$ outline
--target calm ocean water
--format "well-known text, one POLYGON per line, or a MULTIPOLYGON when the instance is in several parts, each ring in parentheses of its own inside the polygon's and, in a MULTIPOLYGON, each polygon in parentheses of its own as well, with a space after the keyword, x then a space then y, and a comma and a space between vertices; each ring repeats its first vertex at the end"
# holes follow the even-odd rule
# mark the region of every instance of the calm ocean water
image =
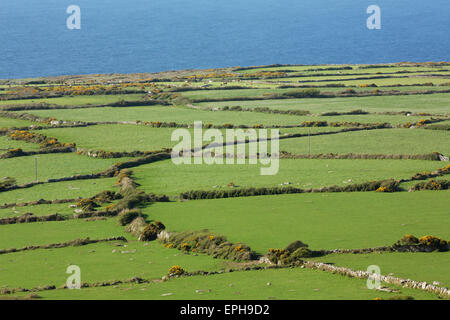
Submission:
POLYGON ((339 0, 94 0, 4 0, 0 6, 0 78, 15 78, 70 74, 151 72, 180 69, 273 64, 373 63, 407 61, 450 61, 450 0, 339 0), (370 30, 366 29, 367 7, 373 4, 379 5, 382 13, 382 30, 370 30), (66 26, 66 10, 69 5, 78 5, 81 9, 81 30, 68 30, 66 26))

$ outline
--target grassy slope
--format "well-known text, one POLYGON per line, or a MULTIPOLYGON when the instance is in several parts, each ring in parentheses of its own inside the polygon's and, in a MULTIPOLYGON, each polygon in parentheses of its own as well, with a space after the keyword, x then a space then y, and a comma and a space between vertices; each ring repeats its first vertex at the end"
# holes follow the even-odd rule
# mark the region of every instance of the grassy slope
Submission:
MULTIPOLYGON (((68 154, 44 154, 37 156, 38 170, 38 181, 45 181, 51 178, 59 178, 66 177, 78 174, 88 174, 101 172, 122 159, 95 159, 70 153, 68 154)), ((0 160, 0 177, 8 176, 16 178, 18 184, 35 181, 35 157, 20 157, 0 160)))
POLYGON ((379 297, 386 299, 398 295, 406 295, 413 296, 417 299, 437 299, 434 295, 416 290, 402 288, 399 293, 387 293, 367 289, 365 281, 343 277, 315 270, 301 269, 284 269, 278 270, 251 271, 228 273, 211 276, 200 276, 175 279, 162 283, 139 285, 125 285, 113 287, 75 290, 58 290, 39 292, 39 296, 48 299, 156 299, 171 300, 176 299, 215 300, 219 299, 234 300, 244 299, 249 300, 283 299, 290 300, 300 299, 305 300, 332 299, 371 300, 379 297), (270 287, 266 284, 270 282, 270 287))
POLYGON ((115 178, 105 178, 103 179, 83 180, 69 181, 37 185, 33 187, 25 189, 19 189, 0 193, 0 204, 7 203, 16 203, 32 201, 43 199, 47 200, 60 199, 72 199, 80 197, 90 197, 105 190, 114 190, 114 184, 117 179, 115 178))
POLYGON ((9 139, 5 136, 0 136, 0 148, 0 153, 6 152, 5 150, 1 150, 2 149, 11 149, 20 148, 25 151, 37 150, 39 149, 39 145, 22 141, 11 140, 9 139))
POLYGON ((447 191, 422 191, 424 192, 382 194, 373 192, 361 193, 341 193, 285 195, 209 200, 202 200, 173 203, 158 203, 145 210, 149 218, 161 221, 172 231, 209 229, 213 232, 226 235, 233 242, 240 241, 247 244, 260 253, 266 253, 269 248, 283 248, 291 242, 297 240, 305 241, 313 249, 360 248, 391 245, 405 234, 425 235, 430 233, 446 239, 450 238, 448 209, 450 202, 447 191))
POLYGON ((220 102, 198 104, 202 106, 214 106, 218 107, 239 105, 243 107, 267 107, 281 109, 293 109, 308 110, 313 113, 317 113, 333 111, 349 111, 357 109, 361 109, 372 112, 399 111, 442 113, 449 113, 448 107, 450 94, 434 94, 432 95, 389 96, 352 97, 346 98, 333 98, 319 99, 315 98, 303 99, 287 99, 277 100, 220 102))
POLYGON ((116 101, 124 100, 128 101, 139 100, 143 97, 143 94, 129 94, 125 95, 95 95, 91 96, 87 95, 83 96, 67 96, 55 98, 33 99, 14 100, 10 100, 0 101, 0 105, 27 104, 40 103, 44 103, 60 105, 89 105, 87 104, 97 105, 118 102, 116 101))
POLYGON ((81 269, 83 282, 91 283, 112 280, 125 280, 135 277, 150 279, 160 278, 165 275, 173 265, 181 265, 187 270, 193 271, 198 270, 212 271, 222 268, 224 261, 204 255, 186 255, 175 249, 167 249, 158 242, 154 242, 145 244, 141 242, 133 241, 126 244, 119 241, 94 244, 85 246, 23 252, 0 255, 0 263, 2 270, 0 274, 0 282, 2 286, 15 287, 24 287, 28 288, 52 284, 58 287, 65 284, 67 278, 66 269, 69 265, 78 265, 81 269), (126 246, 116 246, 121 244, 126 246))
POLYGON ((378 265, 383 275, 392 273, 397 277, 413 279, 417 281, 426 281, 430 284, 437 280, 443 286, 450 287, 450 276, 447 271, 450 264, 450 252, 437 253, 392 253, 372 254, 350 255, 352 254, 340 255, 336 254, 314 259, 320 261, 328 263, 333 263, 339 266, 343 266, 359 270, 365 270, 370 265, 378 265))
MULTIPOLYGON (((445 154, 450 154, 450 141, 448 138, 448 132, 440 130, 402 129, 383 129, 379 130, 375 130, 351 132, 332 135, 315 136, 311 137, 311 154, 330 153, 344 154, 348 153, 363 154, 422 154, 435 152, 439 152, 445 154)), ((286 139, 280 141, 280 151, 286 151, 297 154, 308 154, 308 137, 302 137, 300 138, 286 139)))
MULTIPOLYGON (((194 121, 202 121, 204 124, 209 123, 216 125, 223 125, 227 123, 235 125, 243 125, 252 126, 256 124, 269 125, 298 125, 305 121, 351 122, 370 123, 384 123, 384 122, 396 124, 411 122, 416 122, 423 118, 430 118, 428 117, 415 117, 380 115, 358 115, 336 116, 331 117, 303 116, 280 114, 275 115, 266 113, 254 112, 224 111, 213 111, 189 108, 187 107, 164 107, 150 106, 146 107, 109 108, 58 110, 42 110, 30 111, 30 113, 40 116, 47 117, 53 116, 58 119, 65 120, 90 121, 135 121, 139 120, 153 122, 174 122, 185 124, 193 125, 194 121)), ((265 101, 259 101, 259 105, 254 106, 266 106, 265 101)), ((299 109, 314 112, 316 112, 307 107, 299 109)), ((246 105, 244 104, 228 103, 223 105, 246 105)))
POLYGON ((86 221, 81 219, 79 220, 70 220, 55 222, 42 222, 6 225, 0 226, 0 248, 4 249, 11 248, 19 248, 31 245, 39 245, 56 243, 69 241, 80 238, 102 239, 112 237, 124 236, 131 237, 124 232, 124 228, 118 225, 116 219, 101 220, 95 221, 86 221))
POLYGON ((290 182, 294 187, 307 188, 312 188, 335 185, 342 185, 394 178, 399 179, 406 179, 418 172, 430 171, 443 167, 442 162, 434 161, 406 160, 349 160, 295 159, 280 159, 279 172, 273 176, 260 176, 260 168, 268 166, 259 164, 255 165, 244 164, 240 165, 184 165, 186 164, 176 165, 170 160, 144 165, 133 169, 134 175, 145 191, 173 195, 177 195, 181 192, 192 190, 229 190, 228 183, 232 182, 236 185, 243 188, 254 187, 276 187, 286 182, 290 182))
POLYGON ((33 122, 24 120, 13 119, 5 118, 0 117, 0 128, 20 127, 25 127, 29 126, 33 124, 33 122))

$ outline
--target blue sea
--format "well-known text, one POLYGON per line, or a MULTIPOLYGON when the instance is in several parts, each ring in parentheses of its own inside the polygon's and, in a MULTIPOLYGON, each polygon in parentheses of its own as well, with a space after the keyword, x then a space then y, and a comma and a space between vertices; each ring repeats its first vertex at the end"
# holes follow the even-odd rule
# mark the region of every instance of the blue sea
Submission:
POLYGON ((450 61, 450 0, 444 0, 264 0, 9 0, 0 3, 0 78, 13 78, 76 74, 153 72, 180 69, 273 64, 378 63, 408 61, 450 61), (81 10, 81 30, 70 30, 66 27, 67 9, 71 5, 78 5, 81 10), (369 5, 378 5, 381 10, 381 30, 370 30, 365 26, 369 14, 365 13, 369 5))

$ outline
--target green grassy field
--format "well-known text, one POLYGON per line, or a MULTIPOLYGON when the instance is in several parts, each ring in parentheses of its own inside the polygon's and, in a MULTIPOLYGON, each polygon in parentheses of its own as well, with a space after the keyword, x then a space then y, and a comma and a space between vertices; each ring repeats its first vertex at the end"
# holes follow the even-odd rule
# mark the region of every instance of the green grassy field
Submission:
POLYGON ((66 177, 81 174, 88 174, 97 173, 105 170, 112 165, 122 160, 126 160, 126 158, 120 159, 102 159, 90 158, 70 153, 68 154, 41 154, 36 157, 32 156, 4 159, 0 159, 0 177, 9 176, 14 177, 18 184, 35 181, 35 160, 37 157, 38 175, 38 181, 44 181, 51 179, 66 177))
POLYGON ((101 239, 113 237, 126 236, 130 238, 130 235, 125 233, 123 228, 118 225, 116 219, 112 219, 95 221, 87 221, 80 219, 75 220, 70 220, 54 222, 42 222, 6 225, 1 226, 2 230, 0 237, 1 249, 16 248, 20 248, 32 245, 43 245, 70 241, 76 239, 82 239, 90 237, 92 239, 101 239))
POLYGON ((366 268, 370 265, 376 265, 380 266, 383 275, 392 274, 397 277, 415 279, 419 281, 426 281, 431 284, 436 281, 447 287, 450 286, 450 277, 447 271, 450 260, 450 254, 446 252, 432 254, 431 253, 390 253, 347 255, 336 255, 336 254, 314 259, 315 260, 327 263, 332 263, 339 266, 349 267, 353 269, 362 270, 366 268))
POLYGON ((344 299, 355 300, 372 300, 377 298, 388 299, 399 295, 406 296, 411 296, 417 299, 432 300, 437 299, 434 295, 410 289, 402 289, 396 293, 390 293, 368 290, 365 285, 365 281, 342 277, 331 274, 326 274, 314 270, 294 269, 251 271, 235 273, 229 273, 204 277, 200 276, 175 279, 162 283, 138 285, 124 285, 112 287, 86 289, 78 290, 57 290, 40 292, 39 296, 48 299, 142 299, 169 300, 177 299, 196 300, 271 300, 275 299, 290 300, 300 299, 305 300, 327 299, 336 300, 344 299))
POLYGON ((113 103, 117 102, 121 100, 131 101, 140 100, 143 96, 143 94, 125 94, 123 95, 105 95, 83 96, 69 96, 53 98, 33 99, 14 100, 10 100, 0 101, 0 105, 26 104, 41 103, 45 103, 65 106, 66 105, 70 106, 73 105, 77 106, 86 105, 99 105, 113 103))
MULTIPOLYGON (((144 122, 172 122, 189 126, 200 120, 203 124, 245 126, 280 126, 280 148, 269 152, 285 151, 295 155, 334 154, 338 156, 354 154, 352 159, 280 159, 278 174, 267 176, 260 175, 261 164, 207 165, 176 165, 169 159, 143 164, 126 164, 131 158, 101 159, 89 157, 75 149, 68 153, 56 153, 0 159, 0 205, 11 204, 0 209, 0 220, 30 213, 41 216, 58 213, 67 217, 65 221, 0 224, 0 250, 60 243, 84 238, 97 239, 124 236, 128 242, 114 241, 78 246, 0 253, 0 299, 29 296, 29 292, 6 293, 5 288, 28 288, 53 285, 60 287, 66 283, 68 265, 81 267, 81 281, 88 284, 139 277, 153 281, 149 283, 124 283, 110 286, 72 290, 60 289, 35 292, 42 299, 264 299, 386 299, 410 296, 416 299, 438 299, 437 295, 421 290, 383 284, 393 289, 393 293, 368 289, 364 280, 296 266, 278 269, 226 272, 231 268, 240 268, 252 265, 266 266, 258 259, 272 248, 282 249, 298 239, 314 250, 351 249, 390 246, 408 233, 419 237, 431 235, 450 241, 449 191, 445 188, 448 175, 421 180, 435 187, 431 180, 440 182, 442 190, 406 192, 419 181, 408 180, 418 172, 430 172, 449 165, 446 161, 416 160, 354 159, 363 155, 423 155, 435 152, 450 156, 449 130, 450 93, 444 93, 448 88, 450 69, 447 64, 409 64, 403 63, 368 69, 363 65, 264 66, 251 69, 190 70, 157 74, 68 76, 39 79, 39 90, 14 90, 28 80, 13 79, 4 82, 0 94, 0 106, 34 104, 34 110, 15 111, 16 115, 32 114, 44 118, 101 123, 82 127, 70 123, 29 130, 66 143, 74 142, 79 149, 102 151, 155 151, 172 147, 179 142, 170 140, 175 128, 145 126, 144 122), (254 260, 234 261, 200 253, 189 238, 182 240, 195 251, 185 252, 158 241, 145 241, 139 230, 132 235, 119 222, 124 207, 141 211, 146 223, 161 221, 169 234, 173 232, 208 230, 215 235, 208 241, 219 241, 217 235, 223 235, 239 249, 237 242, 247 245, 258 255, 254 260), (256 196, 201 200, 185 200, 178 195, 191 190, 218 191, 255 187, 295 187, 305 189, 354 184, 391 178, 404 180, 397 192, 330 192, 256 196), (105 190, 119 192, 112 202, 101 203, 96 212, 86 209, 86 215, 107 214, 107 219, 74 219, 74 202, 21 206, 17 204, 39 200, 90 198, 105 190), (130 177, 137 185, 124 178, 125 172, 116 172, 105 178, 48 183, 7 191, 8 181, 3 177, 14 177, 19 184, 35 181, 35 159, 38 159, 38 181, 102 172, 119 161, 131 170, 130 177), (323 95, 340 95, 350 89, 365 96, 272 99, 275 95, 305 90, 314 85, 323 95), (125 90, 144 90, 148 92, 145 99, 164 100, 157 105, 121 107, 94 107, 121 101, 139 101, 145 94, 125 94, 125 90), (162 279, 174 265, 189 272, 214 271, 220 274, 162 279), (428 130, 421 128, 399 129, 400 125, 432 118, 442 118, 428 130), (390 124, 389 128, 340 132, 358 124, 390 124), (39 92, 48 92, 55 83, 64 91, 64 97, 46 98, 39 92), (153 202, 138 192, 169 196, 169 202, 153 202), (321 127, 299 127, 304 121, 327 121, 329 125, 321 127), (73 86, 88 87, 95 83, 98 92, 71 92, 73 86), (322 115, 331 112, 346 113, 361 109, 369 114, 345 115, 322 115), (68 107, 51 110, 40 109, 38 102, 68 107), (122 94, 103 94, 112 83, 122 94), (388 76, 382 80, 361 78, 388 76), (307 136, 292 138, 289 134, 303 134, 307 136), (125 183, 121 193, 117 181, 125 183), (222 110, 240 105, 241 109, 222 110), (407 111, 417 115, 397 114, 407 111), (90 108, 69 108, 83 105, 90 108)), ((439 286, 449 287, 449 252, 348 254, 336 253, 308 259, 365 271, 369 265, 379 265, 382 274, 432 283, 438 280, 439 286)), ((8 139, 8 128, 47 124, 38 122, 0 117, 0 155, 9 149, 38 150, 39 145, 8 139)), ((255 144, 243 144, 246 152, 255 144)))
MULTIPOLYGON (((149 244, 133 241, 126 243, 118 241, 94 244, 84 246, 55 249, 36 250, 28 252, 21 252, 14 254, 0 255, 0 263, 3 271, 0 277, 0 284, 12 288, 23 286, 29 288, 51 284, 59 287, 65 284, 67 277, 66 270, 69 265, 76 264, 83 270, 83 282, 92 283, 114 280, 125 280, 137 277, 148 279, 155 279, 164 276, 172 265, 181 265, 187 270, 199 270, 210 271, 219 269, 226 265, 226 261, 212 258, 206 255, 185 255, 174 249, 168 249, 155 242, 149 244), (110 267, 98 268, 99 265, 104 265, 107 261, 110 267), (40 274, 38 278, 29 274, 40 274), (9 276, 14 273, 14 277, 9 276)), ((88 225, 93 222, 83 222, 88 225)))
POLYGON ((12 140, 8 138, 5 136, 0 136, 0 153, 6 152, 7 149, 11 149, 20 148, 25 151, 39 150, 39 145, 22 141, 12 140))
MULTIPOLYGON (((275 94, 281 94, 295 92, 302 89, 299 84, 299 88, 287 88, 289 89, 277 88, 276 86, 267 84, 267 88, 246 89, 224 90, 212 89, 204 90, 195 90, 182 92, 182 95, 192 100, 217 99, 231 100, 236 99, 236 100, 241 99, 244 97, 249 97, 263 99, 268 97, 268 95, 275 94)), ((403 87, 377 87, 376 89, 383 91, 402 91, 415 92, 438 91, 445 90, 445 87, 437 86, 430 87, 428 86, 407 86, 403 87)), ((341 93, 347 89, 344 87, 320 87, 320 83, 316 83, 322 93, 341 93)), ((374 91, 374 87, 353 87, 352 89, 358 92, 365 93, 363 92, 369 93, 374 91)))
POLYGON ((26 189, 18 189, 1 193, 1 199, 0 203, 16 203, 34 201, 41 199, 49 200, 58 199, 74 199, 80 197, 89 197, 106 190, 115 190, 114 184, 117 180, 113 178, 103 178, 105 179, 83 180, 67 181, 37 185, 26 189))
MULTIPOLYGON (((439 152, 445 154, 450 154, 450 143, 448 139, 449 134, 445 131, 439 130, 403 129, 384 129, 377 130, 350 132, 333 135, 314 136, 310 138, 311 154, 330 153, 347 154, 345 153, 365 154, 422 154, 434 152, 439 152)), ((280 140, 280 150, 298 154, 307 154, 309 149, 307 137, 280 140)))
POLYGON ((213 232, 227 235, 230 241, 246 243, 259 253, 264 254, 271 248, 283 248, 295 240, 300 240, 308 244, 312 249, 363 248, 390 245, 406 234, 424 235, 429 233, 445 238, 450 237, 450 232, 447 227, 449 221, 448 208, 450 201, 446 191, 425 191, 414 193, 394 193, 390 194, 373 192, 363 193, 326 193, 285 195, 191 201, 171 203, 158 203, 144 210, 151 219, 164 221, 169 230, 175 231, 208 229, 213 232), (402 209, 408 206, 408 212, 402 209), (433 211, 428 210, 432 205, 433 211))
POLYGON ((445 113, 449 113, 448 107, 450 98, 448 94, 434 94, 432 95, 418 95, 396 96, 382 96, 360 97, 336 98, 316 99, 318 98, 292 99, 271 100, 249 101, 237 101, 211 102, 199 103, 200 106, 216 107, 231 106, 240 106, 249 108, 256 107, 267 107, 275 109, 300 110, 307 110, 313 113, 318 113, 335 111, 340 112, 361 109, 368 112, 408 111, 412 112, 445 113))
POLYGON ((24 120, 16 119, 12 119, 8 118, 0 117, 0 128, 22 127, 26 127, 31 125, 34 124, 33 122, 24 120))
POLYGON ((288 182, 290 186, 301 188, 317 188, 327 186, 338 185, 342 186, 370 181, 375 181, 393 178, 397 179, 410 179, 416 172, 433 171, 443 166, 439 161, 432 161, 408 160, 403 161, 395 160, 347 160, 301 159, 280 159, 279 170, 275 176, 263 176, 259 174, 261 167, 267 167, 267 165, 255 164, 249 165, 247 160, 246 164, 220 165, 198 165, 194 164, 188 165, 176 165, 170 160, 144 165, 133 170, 136 181, 142 185, 142 189, 149 192, 163 193, 169 195, 174 195, 191 190, 231 190, 227 185, 231 182, 240 188, 259 187, 276 187, 288 182))

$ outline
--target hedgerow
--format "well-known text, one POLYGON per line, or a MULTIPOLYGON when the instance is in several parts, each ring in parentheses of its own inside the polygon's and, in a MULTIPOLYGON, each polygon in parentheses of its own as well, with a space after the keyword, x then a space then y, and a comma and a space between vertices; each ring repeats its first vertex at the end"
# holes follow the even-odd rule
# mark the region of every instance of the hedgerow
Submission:
POLYGON ((444 252, 450 250, 450 242, 438 237, 432 235, 428 235, 418 238, 412 235, 405 235, 404 237, 395 243, 392 247, 395 251, 408 252, 426 252, 439 251, 444 252))
POLYGON ((211 191, 195 190, 181 193, 179 196, 180 199, 191 200, 228 198, 237 197, 259 196, 264 195, 294 194, 301 193, 332 192, 350 192, 371 191, 375 191, 382 187, 385 192, 394 192, 399 190, 400 180, 389 179, 388 180, 374 181, 343 186, 336 186, 324 187, 316 189, 303 189, 289 186, 287 187, 276 187, 268 188, 270 187, 252 188, 237 188, 229 190, 209 190, 211 191))
POLYGON ((450 185, 450 180, 436 180, 431 179, 431 180, 424 182, 419 183, 410 188, 409 191, 428 190, 445 190, 449 189, 450 185))
POLYGON ((249 247, 241 243, 234 244, 227 241, 226 237, 213 234, 207 230, 201 231, 190 231, 175 233, 171 233, 166 237, 161 237, 160 240, 167 248, 176 248, 185 252, 204 253, 212 256, 216 258, 228 259, 238 261, 254 260, 257 256, 249 247))

